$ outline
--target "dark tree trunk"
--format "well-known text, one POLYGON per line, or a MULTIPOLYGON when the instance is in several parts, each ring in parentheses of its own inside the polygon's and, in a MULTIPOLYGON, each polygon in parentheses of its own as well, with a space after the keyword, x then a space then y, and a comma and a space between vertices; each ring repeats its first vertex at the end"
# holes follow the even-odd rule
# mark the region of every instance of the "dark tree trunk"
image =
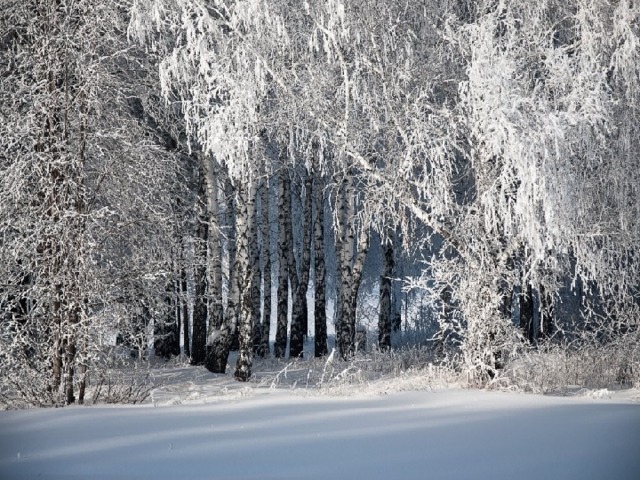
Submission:
POLYGON ((277 315, 276 336, 274 346, 274 354, 276 358, 282 358, 286 355, 288 316, 288 291, 289 269, 288 251, 290 247, 288 244, 288 231, 287 227, 289 223, 288 217, 290 210, 290 193, 288 173, 284 168, 281 174, 279 189, 278 210, 278 257, 279 265, 277 299, 277 315))
MULTIPOLYGON (((229 272, 228 277, 228 292, 233 292, 237 272, 234 267, 235 265, 237 251, 236 234, 236 189, 228 176, 225 181, 226 212, 227 236, 227 244, 229 272)), ((237 351, 239 347, 238 331, 236 321, 230 324, 231 341, 230 348, 233 351, 237 351)), ((237 296, 228 306, 228 310, 235 308, 239 310, 240 300, 237 296)), ((239 311, 233 313, 233 318, 237 320, 239 311)))
MULTIPOLYGON (((401 312, 402 308, 402 285, 401 280, 395 279, 391 283, 392 293, 391 315, 392 333, 400 332, 402 324, 402 316, 401 312)), ((394 265, 394 269, 397 273, 394 275, 399 278, 402 278, 403 274, 403 263, 402 258, 399 253, 401 251, 400 236, 396 231, 393 235, 394 265)))
POLYGON ((314 216, 313 220, 314 236, 314 247, 315 251, 314 258, 315 288, 314 311, 314 329, 315 357, 322 357, 328 353, 327 338, 326 307, 326 290, 325 286, 326 268, 324 259, 325 255, 324 232, 324 208, 322 182, 316 173, 314 177, 313 195, 314 201, 314 216))
POLYGON ((520 326, 523 335, 529 342, 533 342, 535 338, 534 333, 534 312, 533 289, 530 283, 525 284, 520 295, 520 326))
POLYGON ((249 192, 247 211, 248 220, 249 224, 247 241, 248 245, 248 268, 251 279, 250 303, 249 308, 251 317, 252 331, 252 342, 253 353, 258 355, 261 345, 261 279, 260 256, 260 250, 258 230, 260 213, 257 207, 259 190, 253 182, 249 192))
POLYGON ((69 405, 75 402, 74 389, 74 360, 76 353, 75 338, 70 338, 65 343, 64 381, 65 404, 69 405))
POLYGON ((237 187, 238 193, 236 212, 237 244, 237 253, 234 268, 237 280, 235 288, 240 292, 240 298, 239 313, 237 323, 238 340, 239 344, 237 361, 234 376, 238 381, 248 381, 252 374, 253 348, 253 324, 256 312, 256 306, 259 315, 259 305, 254 305, 254 295, 252 283, 254 275, 250 267, 251 240, 250 233, 254 229, 251 223, 254 218, 255 202, 255 189, 242 184, 237 187))
POLYGON ((551 296, 546 291, 544 287, 540 287, 539 292, 539 299, 540 305, 539 309, 540 319, 540 337, 548 339, 554 334, 553 303, 551 296))
POLYGON ((188 311, 187 290, 187 273, 184 265, 181 269, 180 285, 181 289, 181 316, 182 320, 184 353, 186 357, 191 357, 190 342, 190 327, 188 311))
POLYGON ((380 281, 380 298, 378 330, 378 340, 379 348, 383 351, 388 351, 391 347, 391 332, 392 328, 391 321, 391 286, 394 264, 392 240, 390 238, 382 241, 383 266, 380 281))
POLYGON ((195 296, 193 316, 192 341, 191 352, 191 365, 203 365, 206 357, 207 327, 207 312, 206 277, 208 226, 207 220, 201 216, 198 227, 198 238, 195 286, 195 296))
POLYGON ((156 356, 167 360, 173 355, 179 353, 179 332, 177 328, 176 308, 174 292, 174 285, 172 281, 167 287, 165 301, 167 309, 164 318, 156 319, 154 326, 154 348, 156 356))
POLYGON ((271 227, 269 219, 269 184, 266 179, 261 190, 262 223, 261 221, 263 267, 262 277, 263 293, 263 315, 261 327, 261 332, 260 347, 257 354, 262 357, 269 356, 270 351, 269 344, 272 300, 271 291, 272 282, 271 275, 271 227))
MULTIPOLYGON (((303 213, 303 222, 304 228, 300 266, 300 277, 291 283, 295 285, 293 310, 291 330, 290 353, 290 357, 297 358, 303 358, 303 352, 304 339, 307 331, 308 311, 306 297, 309 283, 310 269, 311 230, 312 188, 312 175, 308 173, 305 180, 304 190, 303 213)), ((291 230, 290 239, 292 245, 293 232, 291 230)), ((294 266, 290 266, 290 269, 295 270, 294 266)), ((289 258, 293 257, 292 251, 289 258)))

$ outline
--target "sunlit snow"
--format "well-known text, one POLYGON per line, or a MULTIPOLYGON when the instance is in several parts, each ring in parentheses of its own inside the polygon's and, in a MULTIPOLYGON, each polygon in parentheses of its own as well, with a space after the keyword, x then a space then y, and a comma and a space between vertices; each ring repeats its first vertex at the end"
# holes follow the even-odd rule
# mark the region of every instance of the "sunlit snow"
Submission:
POLYGON ((640 407, 638 393, 621 396, 602 391, 588 396, 556 397, 468 390, 444 390, 328 396, 301 389, 236 388, 232 391, 218 388, 220 395, 194 399, 183 384, 182 398, 165 396, 164 401, 138 406, 99 406, 0 412, 0 479, 178 479, 250 479, 254 478, 303 479, 353 478, 372 479, 416 478, 423 479, 640 479, 640 407))

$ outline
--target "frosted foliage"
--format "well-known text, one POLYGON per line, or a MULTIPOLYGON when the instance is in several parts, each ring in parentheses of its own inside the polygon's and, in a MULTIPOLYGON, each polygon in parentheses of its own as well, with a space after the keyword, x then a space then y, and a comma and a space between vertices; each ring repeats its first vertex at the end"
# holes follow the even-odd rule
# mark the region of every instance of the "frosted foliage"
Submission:
MULTIPOLYGON (((5 2, 0 17, 1 41, 6 48, 0 49, 1 78, 0 101, 0 271, 0 359, 0 402, 7 392, 16 393, 29 405, 57 404, 72 401, 63 389, 80 384, 88 373, 97 374, 104 365, 104 344, 112 342, 118 327, 123 331, 136 315, 130 303, 142 302, 142 291, 163 290, 167 248, 172 232, 167 218, 171 215, 170 205, 158 196, 158 191, 169 191, 176 172, 170 155, 140 139, 151 135, 132 110, 131 99, 144 82, 133 87, 122 78, 122 72, 135 63, 139 73, 146 65, 137 49, 132 49, 119 34, 126 26, 120 6, 113 2, 77 1, 62 8, 51 2, 11 1, 5 2)), ((147 303, 152 313, 164 299, 147 303)))
POLYGON ((338 175, 348 173, 357 185, 361 223, 382 230, 389 224, 401 226, 406 244, 431 240, 412 236, 412 226, 421 221, 443 246, 419 286, 433 291, 435 305, 444 287, 450 287, 472 350, 470 363, 478 364, 478 351, 513 337, 500 311, 515 285, 532 284, 554 296, 562 276, 580 277, 607 297, 607 314, 630 316, 631 293, 638 283, 639 220, 638 115, 638 1, 610 2, 602 0, 499 0, 465 4, 443 0, 428 3, 362 0, 291 3, 286 1, 138 1, 131 26, 131 34, 153 46, 159 30, 166 54, 161 70, 164 93, 179 92, 190 137, 228 165, 235 179, 252 178, 255 170, 248 152, 255 139, 264 135, 288 149, 290 158, 338 175), (317 145, 330 154, 312 157, 317 145))
MULTIPOLYGON (((619 255, 632 250, 637 239, 637 226, 625 216, 637 208, 637 202, 629 203, 629 193, 634 192, 638 177, 637 169, 630 170, 629 159, 621 159, 616 151, 630 140, 624 137, 614 109, 621 100, 607 78, 607 67, 622 56, 632 61, 624 68, 614 70, 624 76, 617 80, 634 92, 636 80, 626 83, 628 66, 637 64, 627 50, 628 40, 611 39, 611 14, 607 2, 576 2, 574 16, 566 17, 570 9, 564 2, 501 2, 495 11, 482 16, 476 23, 456 31, 470 58, 467 71, 468 79, 460 84, 461 108, 465 111, 471 137, 470 159, 475 171, 478 200, 483 212, 484 229, 490 234, 502 237, 508 249, 523 243, 527 248, 529 269, 552 268, 557 255, 571 252, 577 256, 583 274, 602 281, 613 269, 615 257, 597 261, 592 251, 603 251, 603 241, 619 255), (569 22, 573 41, 559 46, 557 27, 569 22), (613 212, 624 214, 626 223, 622 224, 613 212), (619 190, 625 191, 624 198, 616 198, 619 190)), ((618 7, 614 16, 617 35, 628 35, 631 21, 637 22, 626 7, 618 7)))
POLYGON ((160 79, 163 93, 168 101, 170 94, 177 94, 181 101, 186 131, 190 138, 208 154, 212 154, 229 168, 230 175, 237 180, 254 171, 249 156, 251 142, 264 127, 262 119, 258 117, 259 106, 267 93, 268 68, 253 44, 263 31, 282 31, 282 27, 277 17, 271 16, 268 7, 259 1, 226 3, 222 2, 196 2, 179 0, 175 1, 135 2, 129 31, 132 37, 157 45, 153 38, 155 32, 174 34, 173 43, 160 67, 160 79), (159 15, 161 20, 150 21, 159 15))

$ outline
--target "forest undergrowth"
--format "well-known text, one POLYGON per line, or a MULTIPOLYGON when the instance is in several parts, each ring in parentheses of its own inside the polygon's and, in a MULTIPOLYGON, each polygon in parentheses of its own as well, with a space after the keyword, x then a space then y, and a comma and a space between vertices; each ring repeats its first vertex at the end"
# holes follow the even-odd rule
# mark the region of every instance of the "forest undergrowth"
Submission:
MULTIPOLYGON (((259 358, 254 359, 254 375, 248 383, 235 382, 230 368, 228 374, 212 374, 203 367, 190 365, 188 357, 181 355, 167 361, 152 356, 141 359, 132 359, 125 350, 108 356, 110 360, 88 378, 85 404, 136 404, 173 405, 187 403, 207 403, 234 399, 280 390, 294 391, 303 395, 351 396, 356 395, 381 395, 402 391, 427 391, 456 388, 474 388, 549 395, 593 395, 597 392, 640 388, 640 334, 631 332, 606 342, 584 334, 570 342, 558 343, 548 342, 533 346, 523 344, 512 347, 501 368, 482 385, 478 385, 475 377, 466 368, 461 354, 452 349, 444 355, 434 342, 422 342, 417 345, 405 344, 386 352, 375 348, 359 352, 349 361, 344 361, 334 349, 326 357, 293 359, 259 358)), ((8 409, 52 406, 46 396, 40 396, 35 385, 31 392, 25 392, 26 384, 21 384, 17 390, 5 381, 0 394, 0 408, 8 409)), ((236 359, 232 351, 230 364, 236 359)))

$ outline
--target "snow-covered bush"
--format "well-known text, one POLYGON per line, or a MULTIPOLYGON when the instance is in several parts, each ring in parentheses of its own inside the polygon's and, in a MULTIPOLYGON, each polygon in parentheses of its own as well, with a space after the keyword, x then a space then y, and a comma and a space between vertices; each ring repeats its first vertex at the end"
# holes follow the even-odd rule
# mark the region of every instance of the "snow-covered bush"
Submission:
POLYGON ((507 385, 525 391, 540 393, 563 394, 579 388, 594 389, 615 389, 633 387, 640 388, 640 338, 637 331, 621 335, 613 340, 604 342, 592 336, 582 336, 569 343, 556 344, 550 342, 541 344, 537 349, 523 349, 522 353, 507 363, 501 376, 501 381, 495 385, 507 385))

